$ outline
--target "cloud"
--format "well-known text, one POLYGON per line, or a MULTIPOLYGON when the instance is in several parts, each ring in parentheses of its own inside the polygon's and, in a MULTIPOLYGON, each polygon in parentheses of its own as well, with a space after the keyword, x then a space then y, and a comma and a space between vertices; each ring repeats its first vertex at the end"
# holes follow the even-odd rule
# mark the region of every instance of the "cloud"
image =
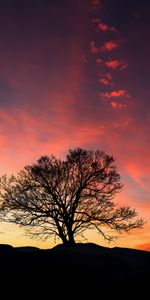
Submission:
POLYGON ((111 105, 114 109, 118 108, 122 108, 126 107, 126 105, 115 101, 113 101, 110 103, 111 105))
POLYGON ((118 48, 120 44, 119 41, 110 41, 104 42, 104 43, 100 48, 95 45, 97 44, 93 41, 91 41, 90 46, 90 52, 94 54, 105 52, 109 52, 113 50, 118 48))
POLYGON ((108 79, 104 78, 100 78, 99 80, 99 84, 100 83, 103 85, 109 85, 110 83, 108 79))
POLYGON ((105 64, 106 66, 112 69, 115 69, 119 67, 121 63, 120 62, 119 60, 108 60, 110 61, 106 61, 105 64))
POLYGON ((114 26, 110 26, 104 23, 100 22, 97 27, 98 30, 105 32, 109 31, 116 32, 117 30, 114 26))
POLYGON ((100 84, 105 85, 112 85, 112 74, 110 73, 106 73, 102 74, 104 73, 99 73, 99 77, 100 77, 98 81, 99 81, 100 84))
POLYGON ((109 60, 105 62, 105 65, 109 68, 114 69, 118 69, 123 70, 127 68, 129 66, 127 64, 123 64, 120 60, 115 59, 113 60, 109 60))
POLYGON ((101 93, 101 97, 102 96, 105 98, 116 98, 125 97, 129 97, 128 92, 127 94, 127 90, 123 89, 119 89, 121 90, 113 90, 115 91, 101 93))
POLYGON ((108 52, 118 48, 120 44, 119 41, 112 40, 110 41, 104 42, 103 46, 101 47, 100 52, 108 52))

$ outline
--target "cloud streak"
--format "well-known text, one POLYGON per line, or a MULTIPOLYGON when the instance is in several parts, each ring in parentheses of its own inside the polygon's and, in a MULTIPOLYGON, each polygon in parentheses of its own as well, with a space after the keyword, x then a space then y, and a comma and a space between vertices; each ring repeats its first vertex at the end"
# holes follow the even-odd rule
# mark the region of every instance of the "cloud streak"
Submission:
POLYGON ((112 108, 116 109, 119 108, 125 108, 126 106, 126 104, 119 103, 115 101, 113 101, 109 104, 111 104, 112 108))
POLYGON ((106 73, 99 73, 99 83, 105 86, 111 86, 112 84, 112 74, 108 72, 106 73))
POLYGON ((90 47, 90 51, 92 54, 105 53, 110 52, 118 48, 119 48, 120 44, 120 42, 116 40, 112 40, 104 42, 102 46, 101 47, 97 47, 96 42, 92 41, 91 40, 90 47))
POLYGON ((118 48, 119 48, 120 44, 121 43, 117 40, 112 40, 108 41, 104 42, 104 43, 100 49, 99 51, 102 52, 109 52, 118 48))
POLYGON ((101 93, 101 96, 105 98, 118 98, 125 97, 129 97, 129 95, 127 91, 128 90, 122 89, 118 89, 120 90, 115 90, 108 92, 101 93))
POLYGON ((122 71, 123 70, 125 70, 128 66, 129 65, 125 64, 119 60, 115 59, 113 60, 109 60, 105 62, 105 66, 109 68, 114 70, 118 69, 122 71))
POLYGON ((98 22, 97 29, 103 32, 111 31, 112 32, 117 32, 117 30, 114 26, 110 26, 104 23, 100 22, 99 24, 98 22))

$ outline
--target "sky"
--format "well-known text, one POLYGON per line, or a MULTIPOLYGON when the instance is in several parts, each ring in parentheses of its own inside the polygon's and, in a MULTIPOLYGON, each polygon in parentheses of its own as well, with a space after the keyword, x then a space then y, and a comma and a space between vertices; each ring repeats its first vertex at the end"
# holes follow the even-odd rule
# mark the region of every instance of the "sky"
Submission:
MULTIPOLYGON (((0 5, 0 175, 5 174, 9 175, 20 171, 25 165, 34 163, 41 155, 49 155, 53 154, 57 157, 64 158, 68 150, 76 147, 80 147, 92 150, 103 150, 107 153, 114 156, 124 187, 122 192, 118 195, 116 200, 119 205, 128 205, 135 208, 139 217, 143 217, 146 222, 143 229, 135 230, 128 234, 123 234, 114 242, 110 245, 93 232, 87 232, 87 240, 101 245, 127 247, 150 250, 150 158, 149 154, 150 144, 150 55, 150 2, 146 0, 128 0, 124 1, 116 0, 24 0, 1 0, 0 5)), ((32 240, 25 236, 23 230, 14 225, 0 223, 0 243, 8 243, 15 246, 30 245, 46 248, 54 245, 54 240, 43 242, 32 240)))

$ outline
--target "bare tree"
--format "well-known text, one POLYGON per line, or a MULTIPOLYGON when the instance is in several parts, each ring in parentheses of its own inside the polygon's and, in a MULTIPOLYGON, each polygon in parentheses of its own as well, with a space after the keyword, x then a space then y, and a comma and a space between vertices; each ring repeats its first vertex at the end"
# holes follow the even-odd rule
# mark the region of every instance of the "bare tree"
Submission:
POLYGON ((69 150, 65 161, 58 159, 53 156, 43 156, 34 164, 30 166, 26 166, 18 175, 7 178, 7 176, 2 176, 0 181, 1 193, 1 212, 4 221, 13 222, 25 227, 32 236, 45 239, 52 236, 59 237, 65 245, 73 245, 75 242, 75 237, 84 233, 88 229, 95 229, 107 240, 112 240, 114 236, 107 233, 107 229, 114 231, 121 232, 128 231, 134 228, 141 228, 143 224, 143 219, 135 219, 137 214, 134 208, 126 207, 116 208, 113 200, 115 196, 122 188, 120 181, 120 177, 114 164, 114 158, 101 151, 89 151, 80 148, 69 150))

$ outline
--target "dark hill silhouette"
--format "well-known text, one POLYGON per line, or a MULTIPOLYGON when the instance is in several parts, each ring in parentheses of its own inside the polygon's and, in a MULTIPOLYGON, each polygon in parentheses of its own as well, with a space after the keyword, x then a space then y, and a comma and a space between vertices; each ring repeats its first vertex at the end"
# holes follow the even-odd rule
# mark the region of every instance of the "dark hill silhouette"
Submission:
POLYGON ((6 244, 0 244, 0 254, 3 253, 5 253, 13 251, 13 246, 6 244))
POLYGON ((43 290, 43 287, 48 285, 51 292, 55 288, 56 290, 63 289, 67 285, 71 288, 77 291, 81 288, 86 292, 91 290, 94 288, 99 287, 101 291, 107 291, 108 292, 115 287, 125 288, 124 293, 138 288, 146 290, 149 284, 150 274, 150 252, 139 250, 124 248, 109 248, 90 243, 81 244, 79 243, 72 247, 65 247, 62 245, 58 245, 50 249, 45 250, 34 247, 13 247, 9 245, 0 245, 0 258, 1 274, 3 274, 3 279, 7 277, 7 282, 12 280, 14 278, 21 286, 27 281, 26 287, 34 288, 33 281, 35 281, 38 288, 43 290))
POLYGON ((26 252, 24 253, 28 252, 39 251, 41 250, 37 247, 29 246, 24 246, 20 247, 16 247, 15 250, 15 251, 22 252, 26 252))

